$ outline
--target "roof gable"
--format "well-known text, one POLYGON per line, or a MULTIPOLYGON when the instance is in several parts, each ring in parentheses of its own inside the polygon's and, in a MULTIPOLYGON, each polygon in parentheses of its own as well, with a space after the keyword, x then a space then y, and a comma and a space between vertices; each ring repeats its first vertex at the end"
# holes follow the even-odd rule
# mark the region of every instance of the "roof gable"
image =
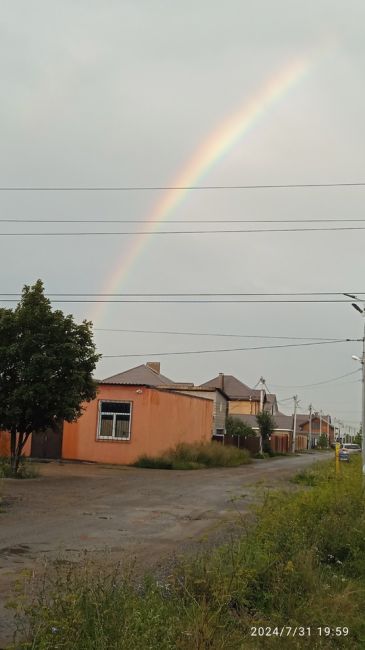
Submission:
MULTIPOLYGON (((311 421, 314 422, 319 422, 321 419, 323 424, 327 424, 331 427, 333 428, 333 426, 331 422, 331 416, 329 415, 324 415, 320 416, 319 414, 315 413, 316 414, 312 414, 311 421)), ((302 428, 305 424, 309 423, 310 418, 309 414, 297 414, 297 425, 302 428)))
POLYGON ((147 365, 143 364, 112 376, 102 380, 100 383, 121 385, 125 384, 134 385, 141 385, 157 387, 163 385, 169 385, 174 383, 172 380, 155 371, 147 365))
POLYGON ((260 401, 260 390, 252 389, 232 375, 218 375, 218 376, 200 385, 203 388, 217 388, 222 389, 229 399, 233 400, 236 399, 260 401), (223 386, 221 385, 223 380, 223 386))

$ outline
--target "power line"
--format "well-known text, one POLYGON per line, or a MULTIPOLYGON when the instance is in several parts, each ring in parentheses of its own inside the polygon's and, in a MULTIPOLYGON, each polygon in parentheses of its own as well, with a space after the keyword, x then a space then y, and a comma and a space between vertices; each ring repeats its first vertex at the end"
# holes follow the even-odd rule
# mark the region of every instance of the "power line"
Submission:
POLYGON ((321 337, 305 337, 275 336, 271 335, 267 336, 261 335, 248 335, 240 334, 218 333, 189 332, 173 331, 168 331, 125 329, 101 328, 93 328, 93 331, 105 332, 126 333, 158 334, 167 335, 190 336, 201 336, 206 337, 210 336, 215 337, 242 338, 267 339, 293 340, 324 341, 336 341, 339 339, 332 339, 321 337))
MULTIPOLYGON (((169 220, 169 225, 180 224, 217 224, 240 223, 322 223, 359 222, 364 222, 365 218, 347 218, 337 218, 297 219, 205 219, 189 219, 169 220)), ((159 224, 163 224, 167 221, 162 219, 158 220, 140 219, 18 219, 0 218, 0 223, 72 223, 99 223, 97 224, 115 223, 148 224, 148 223, 159 224)))
POLYGON ((0 191, 17 192, 24 191, 37 192, 78 191, 114 191, 130 192, 145 191, 169 191, 169 190, 182 191, 240 190, 282 189, 301 189, 316 188, 365 187, 365 181, 359 181, 355 182, 312 183, 271 184, 234 185, 178 186, 4 186, 0 187, 0 191))
POLYGON ((216 349, 212 349, 193 351, 181 351, 169 352, 145 353, 129 354, 107 355, 103 355, 103 359, 110 358, 125 358, 161 356, 190 355, 215 353, 228 352, 233 352, 255 350, 280 349, 297 347, 301 347, 319 345, 325 345, 350 342, 355 340, 353 339, 339 339, 337 340, 333 340, 317 342, 303 343, 279 345, 267 346, 260 346, 240 348, 216 349))
MULTIPOLYGON (((115 293, 105 292, 97 292, 93 293, 83 292, 69 292, 59 293, 47 292, 45 295, 49 297, 88 296, 95 297, 99 296, 108 297, 216 297, 214 296, 223 297, 269 297, 292 296, 345 296, 350 297, 349 294, 342 291, 334 292, 292 292, 236 292, 232 293, 228 292, 166 292, 159 293, 141 292, 136 293, 128 292, 115 293)), ((22 292, 16 292, 10 293, 0 292, 0 296, 21 296, 22 292)), ((356 293, 361 295, 365 293, 357 291, 356 293)))
POLYGON ((359 226, 342 226, 344 227, 314 228, 286 228, 244 229, 226 230, 228 229, 214 230, 208 230, 160 231, 105 231, 93 232, 89 231, 81 232, 79 231, 71 232, 6 232, 0 233, 0 236, 13 237, 66 237, 73 236, 77 237, 94 236, 121 236, 144 235, 163 235, 174 236, 178 235, 225 234, 249 234, 285 232, 325 232, 348 231, 360 231, 365 230, 365 227, 359 226))
POLYGON ((309 384, 303 385, 274 385, 274 388, 287 388, 287 389, 291 388, 296 389, 305 388, 309 388, 329 383, 339 380, 358 373, 359 371, 360 373, 360 368, 345 374, 325 380, 309 384))
MULTIPOLYGON (((122 299, 64 299, 50 300, 50 302, 59 303, 111 303, 134 304, 284 304, 282 303, 291 304, 310 304, 351 303, 351 300, 341 299, 292 299, 282 299, 274 300, 270 299, 248 300, 245 299, 241 300, 236 299, 222 300, 215 299, 203 300, 176 300, 142 299, 138 300, 122 299)), ((0 302, 13 303, 18 303, 19 299, 0 298, 0 302)))

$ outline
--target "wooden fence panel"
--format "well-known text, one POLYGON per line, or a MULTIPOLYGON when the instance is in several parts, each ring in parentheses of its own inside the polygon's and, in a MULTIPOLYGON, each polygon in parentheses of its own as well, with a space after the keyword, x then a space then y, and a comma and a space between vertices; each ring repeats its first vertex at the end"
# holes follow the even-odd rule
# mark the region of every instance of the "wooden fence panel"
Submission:
POLYGON ((245 449, 249 451, 253 455, 259 452, 260 448, 260 438, 251 436, 232 436, 227 434, 224 436, 217 436, 213 435, 212 439, 225 445, 229 445, 234 446, 241 449, 245 449))

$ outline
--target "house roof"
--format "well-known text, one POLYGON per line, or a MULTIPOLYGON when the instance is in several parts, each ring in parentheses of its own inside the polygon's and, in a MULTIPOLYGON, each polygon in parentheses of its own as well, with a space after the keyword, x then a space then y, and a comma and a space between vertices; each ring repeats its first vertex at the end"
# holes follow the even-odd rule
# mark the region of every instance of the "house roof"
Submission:
POLYGON ((159 387, 165 390, 174 390, 178 392, 180 391, 191 392, 198 392, 196 393, 203 392, 217 392, 227 399, 229 398, 226 393, 219 388, 215 387, 194 386, 193 384, 171 383, 173 384, 159 387))
POLYGON ((252 389, 232 375, 218 375, 218 376, 200 385, 201 388, 220 388, 227 395, 230 400, 247 400, 260 401, 260 390, 252 389), (223 387, 222 384, 222 379, 223 381, 223 387))
POLYGON ((274 405, 277 409, 277 398, 276 394, 274 394, 266 393, 266 397, 264 406, 264 410, 266 411, 270 411, 274 405))
MULTIPOLYGON (((272 416, 275 422, 275 430, 286 430, 293 431, 293 417, 282 414, 272 416)), ((244 415, 232 414, 232 418, 238 419, 255 429, 259 428, 255 415, 244 415)))
POLYGON ((140 365, 102 380, 100 383, 104 384, 129 385, 140 385, 157 387, 164 385, 169 385, 174 383, 173 381, 154 370, 146 364, 140 365))
MULTIPOLYGON (((301 427, 308 422, 309 422, 309 414, 297 414, 297 427, 301 427)), ((330 425, 328 426, 333 427, 333 425, 331 422, 331 416, 329 415, 322 415, 322 421, 330 425)), ((321 420, 320 419, 320 415, 316 413, 312 415, 312 422, 316 420, 317 421, 321 420)))

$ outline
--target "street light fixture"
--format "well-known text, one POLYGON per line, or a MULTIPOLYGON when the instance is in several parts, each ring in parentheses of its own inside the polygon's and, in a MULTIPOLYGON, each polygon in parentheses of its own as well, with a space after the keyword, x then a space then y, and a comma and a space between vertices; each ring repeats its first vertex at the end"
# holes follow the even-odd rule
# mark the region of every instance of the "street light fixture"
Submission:
POLYGON ((357 302, 351 303, 353 308, 362 315, 364 324, 363 329, 363 334, 362 341, 363 345, 362 350, 362 356, 360 357, 352 354, 352 358, 360 363, 362 368, 362 471, 365 481, 365 303, 355 295, 345 293, 344 295, 356 301, 357 302), (359 306, 359 301, 362 305, 362 307, 359 306))

